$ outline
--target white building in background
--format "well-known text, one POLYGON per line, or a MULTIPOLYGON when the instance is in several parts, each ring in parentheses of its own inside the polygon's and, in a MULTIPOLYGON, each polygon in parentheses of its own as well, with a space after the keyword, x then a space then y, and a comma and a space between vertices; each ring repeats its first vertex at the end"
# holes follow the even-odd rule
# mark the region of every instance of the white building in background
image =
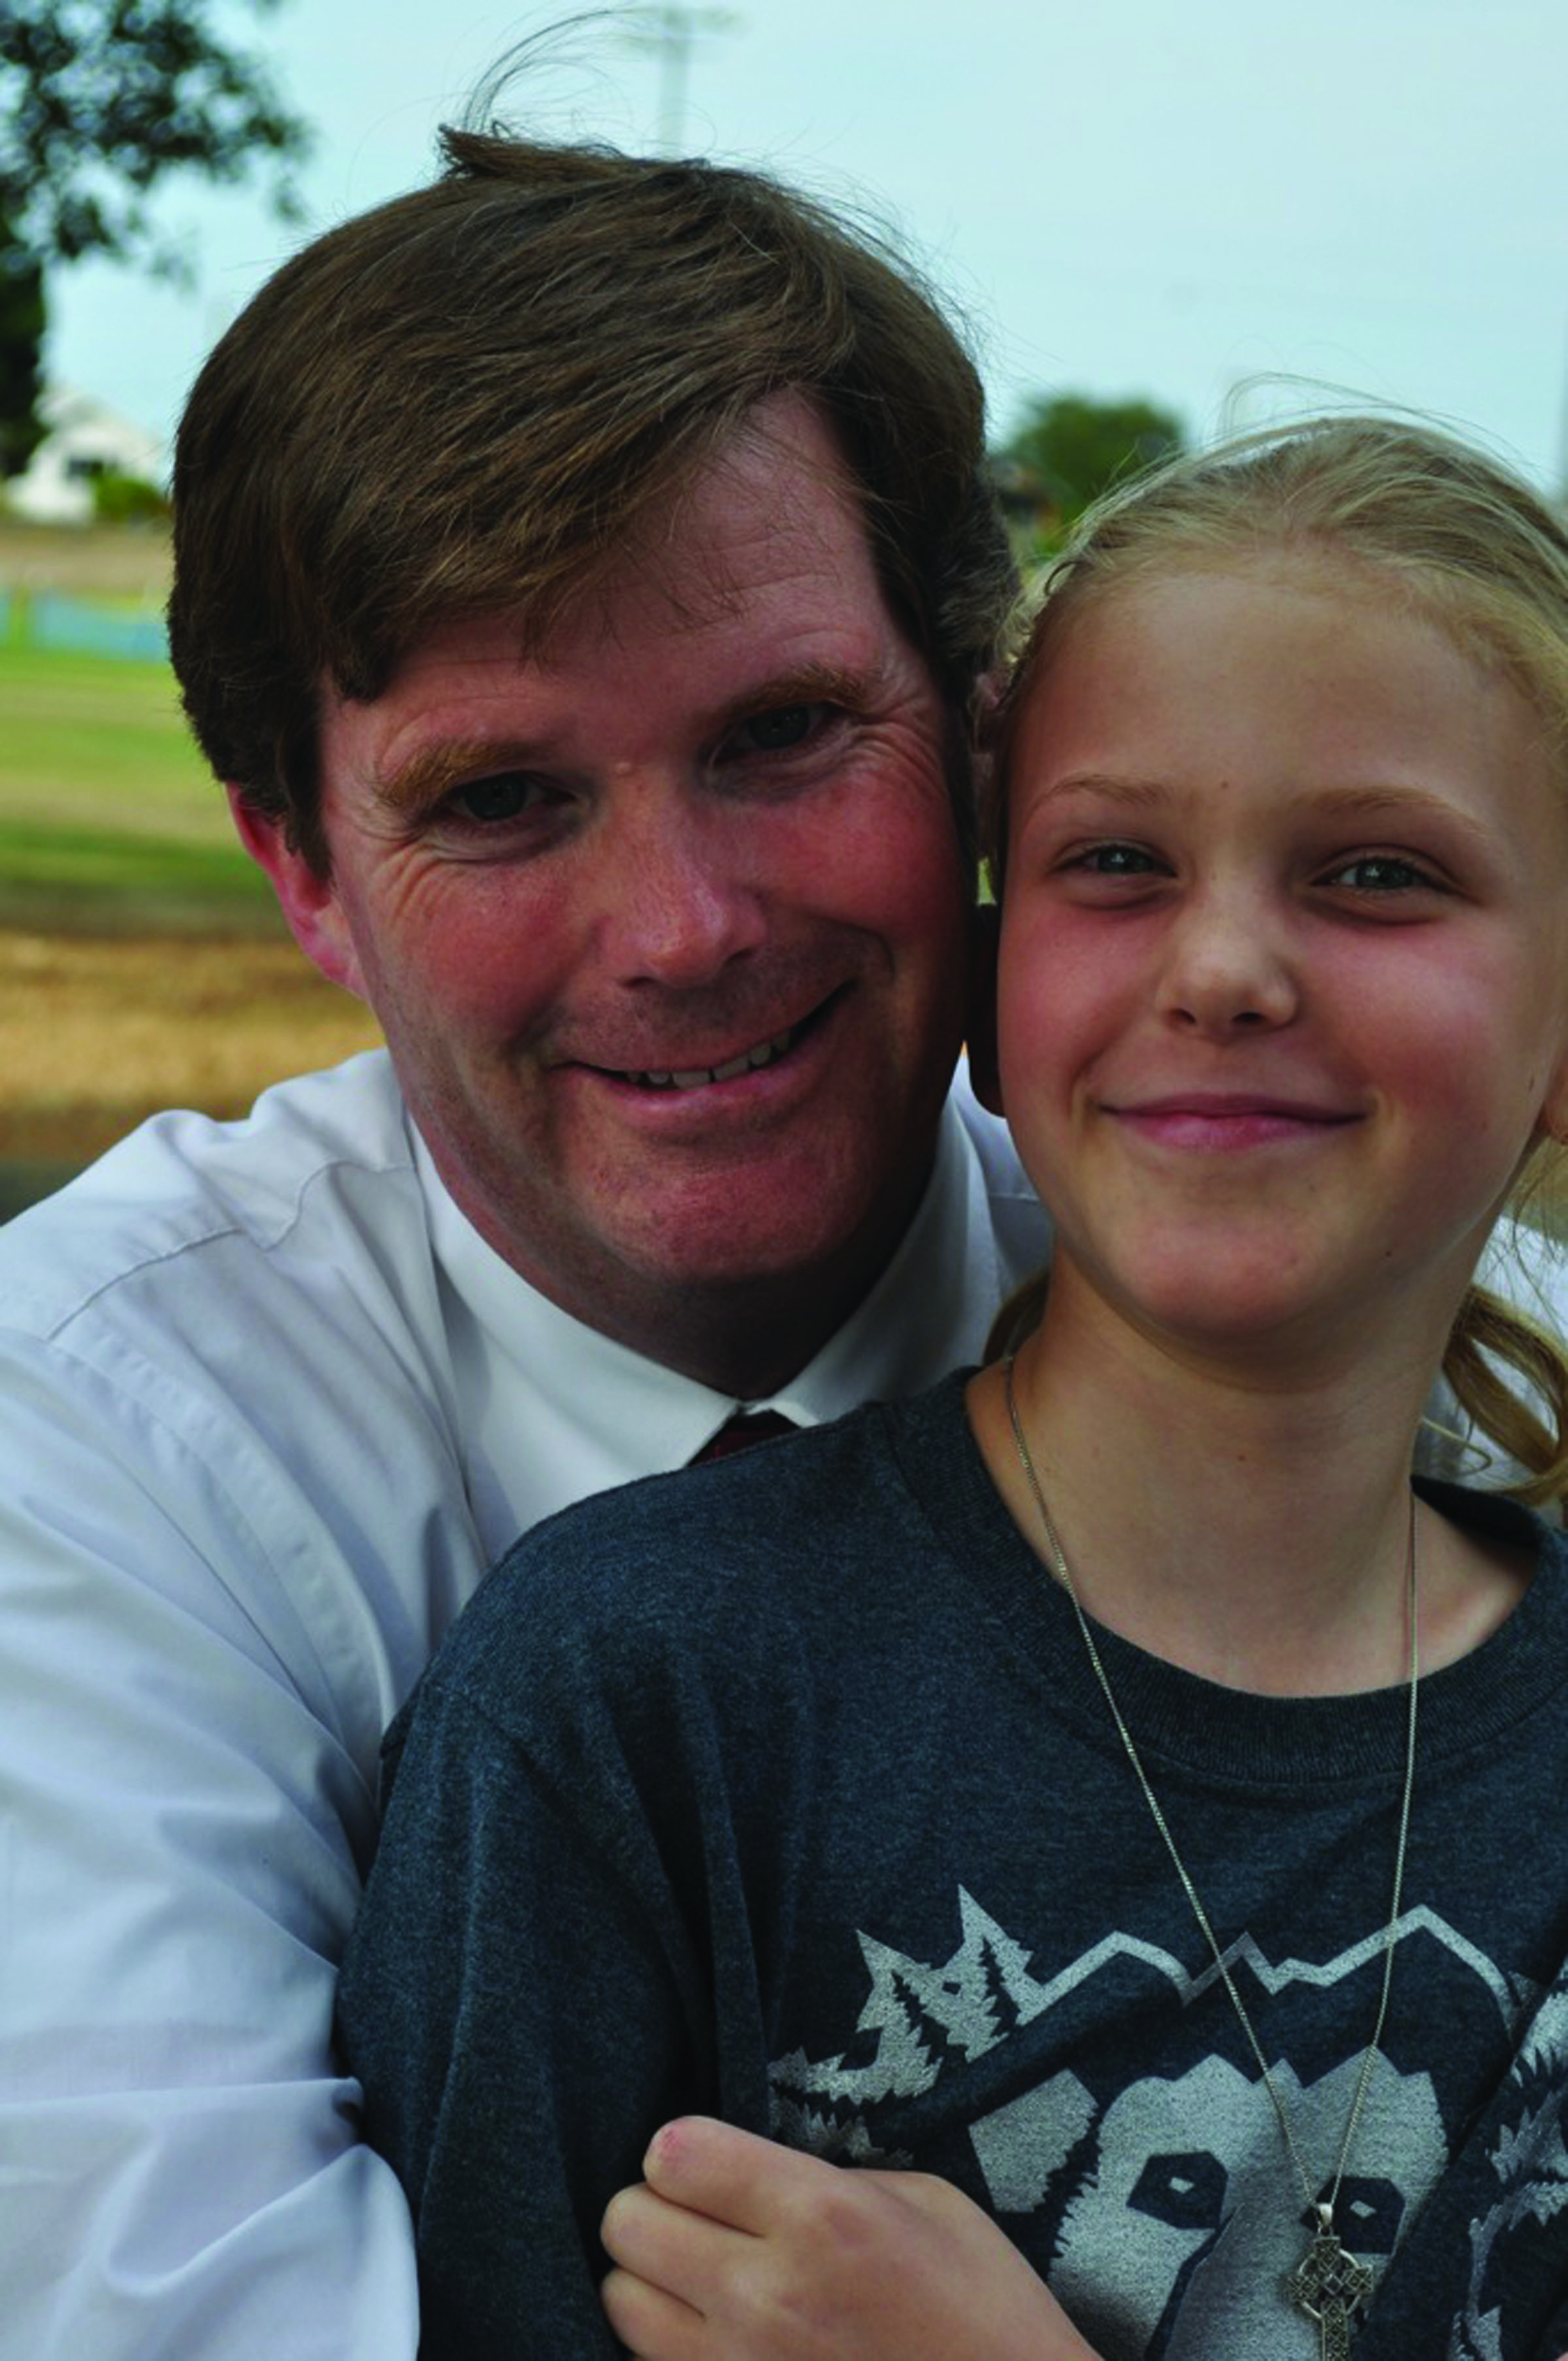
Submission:
POLYGON ((94 398, 58 383, 46 389, 38 406, 47 431, 25 471, 3 488, 5 505, 16 513, 38 523, 85 523, 93 516, 93 480, 105 473, 124 474, 160 485, 166 480, 166 455, 158 439, 94 398))

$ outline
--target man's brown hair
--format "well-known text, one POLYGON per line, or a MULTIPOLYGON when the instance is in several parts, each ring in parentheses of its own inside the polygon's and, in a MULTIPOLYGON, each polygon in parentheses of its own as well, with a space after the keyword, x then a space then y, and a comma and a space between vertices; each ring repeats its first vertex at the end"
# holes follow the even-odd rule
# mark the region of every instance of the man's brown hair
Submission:
POLYGON ((351 699, 374 699, 422 632, 461 612, 517 609, 535 646, 570 599, 603 578, 640 520, 765 396, 791 388, 810 397, 836 434, 860 491, 883 595, 927 662, 955 722, 950 772, 962 839, 973 841, 961 719, 992 653, 1014 578, 984 466, 982 391, 972 362, 933 300, 880 243, 762 174, 701 162, 641 159, 605 147, 538 145, 497 133, 446 131, 444 176, 321 236, 277 272, 216 346, 192 390, 177 445, 171 648, 190 718, 211 765, 326 873, 318 814, 317 721, 323 683, 351 699))

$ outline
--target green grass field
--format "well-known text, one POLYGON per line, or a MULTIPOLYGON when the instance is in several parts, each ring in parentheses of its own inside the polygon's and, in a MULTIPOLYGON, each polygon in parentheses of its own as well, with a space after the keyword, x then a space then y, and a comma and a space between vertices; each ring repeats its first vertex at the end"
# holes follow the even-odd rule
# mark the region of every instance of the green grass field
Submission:
POLYGON ((276 933, 279 924, 268 885, 239 848, 222 796, 190 738, 168 666, 0 644, 0 923, 95 933, 222 931, 276 933))

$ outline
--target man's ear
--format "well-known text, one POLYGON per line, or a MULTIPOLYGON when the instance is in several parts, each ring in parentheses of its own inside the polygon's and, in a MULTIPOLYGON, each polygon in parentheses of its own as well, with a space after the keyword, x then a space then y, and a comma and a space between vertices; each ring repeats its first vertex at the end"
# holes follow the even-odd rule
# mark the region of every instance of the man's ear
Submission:
POLYGON ((981 1104, 996 1115, 1003 1115, 997 1056, 996 983, 1000 914, 992 903, 980 904, 972 914, 968 984, 967 1051, 971 1085, 981 1104))
POLYGON ((225 789, 235 824, 245 848, 270 880, 284 917, 297 943, 323 976, 363 999, 367 997, 356 956, 337 894, 329 877, 323 877, 289 839, 280 821, 258 812, 238 787, 230 783, 225 789))

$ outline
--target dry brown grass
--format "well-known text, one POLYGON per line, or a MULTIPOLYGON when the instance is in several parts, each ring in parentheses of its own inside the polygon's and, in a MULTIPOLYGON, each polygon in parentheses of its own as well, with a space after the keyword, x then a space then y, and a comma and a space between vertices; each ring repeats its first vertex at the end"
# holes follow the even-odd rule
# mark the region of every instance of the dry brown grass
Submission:
POLYGON ((104 940, 0 930, 0 1159, 37 1164, 77 1164, 97 1154, 148 1114, 170 1105, 193 1106, 223 1117, 241 1114, 269 1082, 339 1059, 378 1041, 376 1025, 362 1005, 317 977, 291 941, 167 939, 104 940))

